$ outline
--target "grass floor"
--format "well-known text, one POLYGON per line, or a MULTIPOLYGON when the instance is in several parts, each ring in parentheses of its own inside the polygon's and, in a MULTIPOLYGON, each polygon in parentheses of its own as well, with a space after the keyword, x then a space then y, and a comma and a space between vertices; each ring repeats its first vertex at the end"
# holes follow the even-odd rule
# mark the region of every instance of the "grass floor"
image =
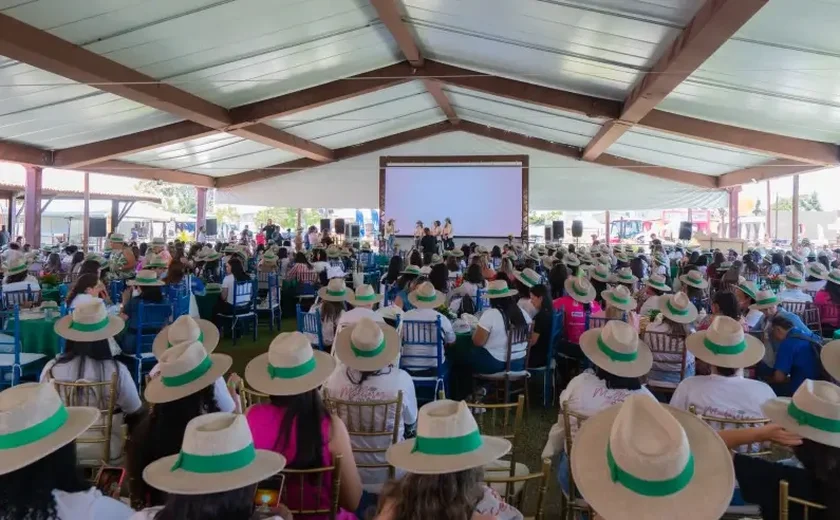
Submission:
MULTIPOLYGON (((555 404, 548 408, 543 408, 539 389, 533 386, 531 396, 533 402, 526 411, 523 425, 516 442, 516 461, 526 464, 532 472, 538 471, 541 466, 540 456, 552 424, 556 423, 558 410, 555 404)), ((252 341, 251 336, 240 338, 235 346, 230 338, 222 338, 216 352, 230 355, 233 359, 232 371, 243 376, 245 367, 252 358, 267 351, 270 343, 279 332, 288 332, 295 330, 295 319, 289 318, 282 321, 281 331, 275 329, 272 334, 267 325, 260 324, 257 341, 252 341)), ((560 492, 556 485, 555 478, 552 476, 546 498, 545 511, 545 518, 560 518, 560 492)), ((524 514, 533 515, 536 501, 537 485, 530 485, 525 499, 524 514)))

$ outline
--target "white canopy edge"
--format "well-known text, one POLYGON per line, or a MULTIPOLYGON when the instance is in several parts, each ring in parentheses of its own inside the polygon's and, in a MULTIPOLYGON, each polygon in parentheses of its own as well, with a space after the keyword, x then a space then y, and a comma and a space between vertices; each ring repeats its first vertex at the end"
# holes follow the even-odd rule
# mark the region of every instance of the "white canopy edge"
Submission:
MULTIPOLYGON (((728 198, 725 190, 707 189, 637 173, 573 160, 565 157, 464 132, 450 132, 346 160, 234 187, 217 190, 216 202, 223 204, 241 204, 279 207, 330 208, 377 208, 379 203, 379 157, 386 155, 475 155, 526 154, 530 156, 529 201, 530 210, 566 210, 570 211, 635 210, 681 208, 725 208, 728 198)), ((465 204, 480 204, 481 200, 472 202, 465 193, 465 204)))

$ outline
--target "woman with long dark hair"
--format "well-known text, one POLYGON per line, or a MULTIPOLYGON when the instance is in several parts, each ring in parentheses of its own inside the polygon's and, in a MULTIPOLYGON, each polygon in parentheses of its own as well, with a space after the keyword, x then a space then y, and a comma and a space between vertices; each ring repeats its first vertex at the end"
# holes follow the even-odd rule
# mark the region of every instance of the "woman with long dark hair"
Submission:
POLYGON ((826 275, 826 283, 823 289, 817 292, 813 301, 819 309, 822 324, 826 332, 840 328, 840 269, 833 269, 826 275))
POLYGON ((221 293, 219 303, 219 311, 226 314, 232 313, 234 304, 238 306, 242 305, 250 301, 252 288, 251 279, 250 275, 245 271, 242 260, 235 254, 226 262, 226 270, 227 274, 222 282, 221 293), (244 287, 240 286, 243 282, 248 282, 244 287))
POLYGON ((401 276, 397 279, 396 286, 396 295, 393 301, 393 305, 406 311, 414 308, 408 299, 408 295, 411 291, 414 283, 421 274, 420 268, 414 264, 410 264, 401 272, 401 276))
MULTIPOLYGON (((245 378, 250 387, 270 396, 270 402, 253 406, 245 413, 257 448, 272 450, 284 456, 288 467, 294 469, 311 469, 331 465, 333 453, 342 457, 339 519, 349 519, 358 506, 363 491, 347 429, 339 417, 331 415, 322 402, 318 389, 334 371, 336 366, 335 358, 326 353, 313 350, 308 338, 300 332, 279 334, 272 342, 267 353, 256 357, 246 367, 245 378)), ((331 477, 327 476, 319 488, 314 481, 305 483, 306 489, 301 490, 299 480, 286 481, 287 496, 290 502, 286 504, 290 509, 328 507, 331 494, 331 477)))
POLYGON ((719 270, 722 264, 726 263, 726 259, 722 252, 718 251, 714 253, 714 258, 712 263, 708 265, 706 273, 709 279, 719 279, 722 273, 719 270))
POLYGON ((561 262, 556 262, 549 272, 549 282, 551 289, 551 296, 552 300, 556 301, 564 296, 564 291, 565 283, 569 276, 568 270, 565 264, 561 262))
MULTIPOLYGON (((127 282, 127 288, 122 297, 123 307, 121 316, 126 322, 126 332, 122 339, 122 352, 133 354, 137 346, 136 341, 137 333, 140 326, 139 319, 139 307, 141 301, 148 304, 162 304, 165 300, 162 290, 163 282, 158 279, 154 271, 142 270, 137 273, 136 278, 127 282), (134 292, 135 288, 139 291, 135 296, 134 292)), ((142 333, 155 333, 159 330, 146 330, 142 333)))
POLYGON ((473 334, 473 343, 475 348, 471 349, 470 362, 474 371, 483 375, 505 371, 508 346, 508 334, 513 333, 515 337, 524 339, 511 345, 511 371, 524 370, 527 346, 530 338, 529 331, 532 320, 528 314, 521 309, 514 298, 517 294, 517 290, 511 290, 504 281, 492 281, 488 283, 487 296, 490 302, 490 308, 482 312, 478 325, 473 334))
POLYGON ((448 286, 449 274, 447 268, 442 262, 431 266, 431 271, 429 275, 429 281, 434 285, 436 290, 445 294, 449 292, 449 284, 448 286))
POLYGON ((532 306, 537 310, 536 314, 533 318, 533 328, 529 342, 530 350, 528 362, 530 367, 545 367, 551 362, 548 358, 553 322, 553 313, 552 302, 546 286, 542 284, 537 284, 530 287, 530 301, 532 306))

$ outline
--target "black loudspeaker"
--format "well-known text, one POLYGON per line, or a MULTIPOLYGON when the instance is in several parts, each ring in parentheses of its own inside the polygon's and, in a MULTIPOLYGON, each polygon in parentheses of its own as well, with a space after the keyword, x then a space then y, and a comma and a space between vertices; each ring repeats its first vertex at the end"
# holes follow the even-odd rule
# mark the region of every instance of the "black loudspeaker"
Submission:
POLYGON ((214 236, 218 234, 217 225, 217 218, 208 218, 205 222, 205 234, 208 236, 214 236))
POLYGON ((685 241, 691 240, 692 236, 692 222, 680 222, 679 233, 679 239, 682 240, 687 240, 685 241))
POLYGON ((552 240, 552 226, 545 225, 545 235, 544 237, 546 242, 551 242, 552 240))
POLYGON ((579 220, 574 220, 572 224, 572 235, 574 238, 578 238, 582 237, 583 233, 583 222, 579 220))
POLYGON ((88 231, 89 237, 96 238, 103 237, 107 237, 106 222, 106 218, 89 218, 89 227, 88 231))
POLYGON ((336 219, 335 220, 334 225, 335 233, 340 235, 344 235, 346 230, 345 227, 345 223, 344 219, 340 218, 336 219))
POLYGON ((553 221, 552 226, 552 233, 553 239, 558 240, 564 238, 565 231, 564 226, 564 221, 553 221))
POLYGON ((330 229, 330 219, 326 218, 328 219, 320 219, 320 232, 323 233, 328 233, 330 229))
POLYGON ((357 224, 347 224, 349 238, 354 239, 356 239, 360 237, 360 226, 357 224))

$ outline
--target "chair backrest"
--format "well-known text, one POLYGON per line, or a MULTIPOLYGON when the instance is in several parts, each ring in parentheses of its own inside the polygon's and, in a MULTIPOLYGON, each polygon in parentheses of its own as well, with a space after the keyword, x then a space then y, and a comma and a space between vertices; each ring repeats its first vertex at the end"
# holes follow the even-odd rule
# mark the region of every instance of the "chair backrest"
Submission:
MULTIPOLYGON (((561 411, 564 427, 564 449, 571 469, 571 457, 573 444, 572 423, 573 418, 577 430, 588 417, 570 410, 569 402, 566 399, 561 405, 561 411)), ((590 515, 589 518, 593 518, 591 508, 577 506, 578 502, 574 499, 577 495, 577 492, 572 471, 570 469, 569 474, 569 489, 567 498, 572 510, 588 511, 590 515)), ((573 518, 571 514, 566 518, 573 518)))
POLYGON ((13 354, 13 361, 11 369, 11 377, 7 379, 2 372, 0 375, 0 388, 7 386, 15 386, 19 383, 22 376, 22 367, 20 358, 21 350, 21 339, 19 311, 19 305, 14 305, 11 309, 0 311, 0 322, 3 326, 3 332, 6 337, 0 336, 0 353, 13 354))
POLYGON ((171 303, 148 303, 141 299, 138 303, 136 345, 135 353, 138 357, 143 353, 151 352, 152 345, 157 334, 166 326, 171 322, 172 312, 173 309, 171 303))
POLYGON ((520 511, 525 511, 525 498, 535 495, 533 491, 527 489, 530 484, 538 484, 535 507, 528 509, 534 512, 534 516, 529 518, 536 520, 542 520, 546 518, 545 507, 545 499, 551 473, 551 459, 545 458, 542 463, 540 472, 517 476, 498 476, 492 472, 485 471, 485 483, 490 486, 499 485, 504 485, 506 490, 503 497, 504 502, 516 508, 520 511))
MULTIPOLYGON (((689 405, 689 412, 696 415, 716 430, 729 429, 727 426, 731 426, 731 429, 740 429, 763 426, 770 423, 770 419, 735 419, 706 415, 697 413, 695 405, 689 405)), ((750 456, 761 457, 771 455, 772 451, 769 444, 765 444, 761 442, 757 442, 747 445, 744 450, 738 452, 750 456)))
POLYGON ((400 357, 400 367, 409 370, 425 370, 431 368, 428 364, 430 360, 434 360, 433 367, 439 369, 443 362, 443 351, 444 339, 440 315, 433 321, 401 320, 402 330, 403 348, 400 357), (435 348, 434 354, 408 354, 405 349, 406 345, 415 346, 426 346, 435 348))
POLYGON ((506 365, 505 372, 511 372, 512 356, 512 349, 514 345, 525 343, 525 365, 527 368, 530 351, 530 339, 534 324, 532 323, 527 328, 510 329, 508 332, 508 337, 505 361, 506 365))
POLYGON ((268 289, 268 299, 270 308, 280 304, 281 292, 281 278, 278 272, 274 271, 268 273, 267 285, 268 289))
POLYGON ((280 502, 287 507, 294 517, 303 516, 328 515, 329 520, 333 520, 337 517, 341 478, 341 466, 342 456, 338 454, 332 454, 332 465, 313 469, 299 470, 286 468, 281 473, 285 478, 285 484, 280 502), (312 491, 325 489, 326 482, 332 482, 331 491, 328 504, 323 504, 319 493, 312 493, 312 491))
POLYGON ((245 386, 244 380, 240 380, 237 385, 237 392, 239 395, 241 403, 240 409, 243 414, 247 412, 248 408, 256 404, 260 404, 269 402, 270 398, 267 394, 261 393, 250 389, 245 386))
POLYGON ((111 300, 113 304, 117 304, 122 303, 122 295, 126 287, 126 280, 116 279, 109 282, 108 289, 111 300))
MULTIPOLYGON (((328 390, 324 389, 324 403, 332 415, 339 417, 346 426, 351 439, 353 454, 371 454, 384 461, 386 452, 389 446, 399 441, 399 433, 402 419, 403 397, 403 392, 399 390, 396 398, 392 400, 361 402, 339 400, 329 396, 328 390), (379 442, 376 447, 360 447, 352 441, 362 439, 378 440, 388 442, 379 442), (377 410, 383 411, 381 417, 377 421, 377 410)), ((357 462, 357 467, 364 469, 387 469, 389 473, 389 480, 395 478, 395 468, 386 462, 376 463, 363 463, 357 462)))
POLYGON ((52 381, 65 406, 72 407, 94 407, 101 411, 100 419, 89 428, 86 433, 76 439, 76 444, 103 444, 102 461, 108 461, 111 457, 111 443, 112 421, 116 405, 118 372, 114 371, 109 381, 95 382, 80 381, 74 382, 66 382, 53 379, 52 381))
POLYGON ((320 312, 317 308, 312 312, 306 312, 302 311, 300 303, 296 305, 297 327, 298 331, 307 335, 312 343, 316 345, 319 350, 325 350, 322 328, 322 324, 320 312), (313 343, 313 336, 316 341, 313 343))
POLYGON ((313 271, 307 271, 296 275, 296 277, 298 282, 296 286, 296 294, 300 297, 314 297, 317 293, 318 286, 320 285, 320 279, 319 274, 313 271))
POLYGON ((552 318, 552 325, 550 341, 550 346, 556 348, 558 342, 562 335, 564 331, 564 313, 561 311, 553 311, 552 318))
POLYGON ((230 299, 232 307, 241 308, 252 307, 256 296, 256 280, 251 279, 244 281, 234 283, 233 297, 230 299))
POLYGON ((821 304, 819 307, 820 318, 822 322, 834 324, 840 319, 840 305, 830 303, 826 304, 821 304))
POLYGON ((512 445, 509 464, 485 468, 485 472, 493 472, 494 477, 507 473, 506 477, 513 477, 515 473, 516 459, 519 435, 523 422, 525 399, 524 395, 519 395, 515 403, 488 404, 482 403, 466 403, 475 416, 479 431, 484 435, 502 438, 510 441, 512 445))
MULTIPOLYGON (((645 332, 644 339, 650 348, 657 365, 656 371, 678 374, 680 383, 685 377, 686 363, 686 358, 685 337, 666 332, 645 332), (669 355, 667 358, 662 355, 669 355)), ((655 382, 649 381, 650 386, 656 386, 655 382)))
POLYGON ((14 291, 2 291, 2 296, 3 300, 2 303, 4 309, 10 309, 16 305, 21 306, 28 303, 37 303, 40 299, 41 291, 33 291, 29 286, 25 289, 14 291))
POLYGON ((190 300, 191 293, 187 278, 185 278, 181 283, 172 285, 167 285, 166 289, 169 301, 172 307, 172 316, 173 320, 181 316, 189 314, 190 300))
POLYGON ((782 302, 780 306, 790 312, 799 316, 802 321, 811 331, 821 335, 822 334, 820 310, 813 302, 782 302))
POLYGON ((827 509, 826 506, 813 502, 794 497, 789 494, 789 483, 785 480, 781 480, 779 483, 779 520, 788 520, 789 518, 790 505, 791 503, 803 506, 804 510, 802 517, 807 520, 809 517, 809 510, 819 510, 823 511, 827 509))

